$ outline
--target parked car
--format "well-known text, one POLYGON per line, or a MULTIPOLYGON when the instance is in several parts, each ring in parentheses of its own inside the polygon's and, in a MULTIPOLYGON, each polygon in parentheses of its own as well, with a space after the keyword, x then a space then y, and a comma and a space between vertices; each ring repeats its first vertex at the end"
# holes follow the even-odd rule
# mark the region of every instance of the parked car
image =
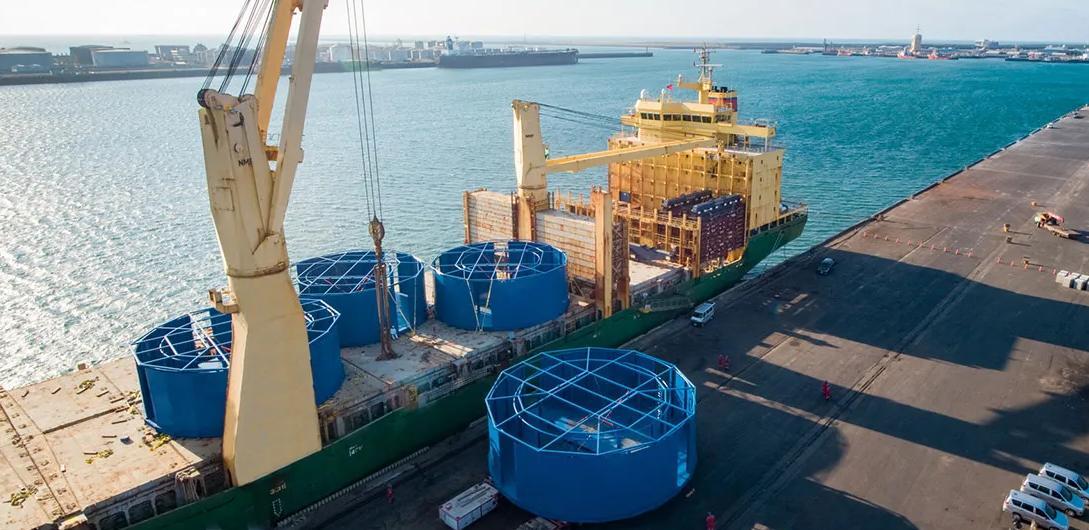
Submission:
POLYGON ((1051 463, 1045 463, 1041 468, 1038 474, 1044 477, 1049 478, 1066 486, 1071 489, 1074 493, 1086 500, 1089 501, 1089 482, 1083 476, 1076 472, 1051 463))
POLYGON ((1002 505, 1002 510, 1011 514, 1012 519, 1015 523, 1030 522, 1035 522, 1039 528, 1051 530, 1069 530, 1069 522, 1066 516, 1053 508, 1047 503, 1042 500, 1017 490, 1011 490, 1002 505))
POLYGON ((828 257, 826 257, 818 264, 817 269, 817 273, 820 275, 829 275, 835 265, 835 259, 828 257))
POLYGON ((1063 511, 1069 516, 1083 516, 1085 509, 1085 501, 1064 485, 1048 478, 1033 474, 1028 474, 1022 484, 1021 491, 1041 499, 1055 508, 1063 511))
POLYGON ((715 309, 715 304, 712 302, 704 302, 696 307, 690 317, 690 320, 693 325, 698 327, 702 326, 708 322, 714 317, 715 309))

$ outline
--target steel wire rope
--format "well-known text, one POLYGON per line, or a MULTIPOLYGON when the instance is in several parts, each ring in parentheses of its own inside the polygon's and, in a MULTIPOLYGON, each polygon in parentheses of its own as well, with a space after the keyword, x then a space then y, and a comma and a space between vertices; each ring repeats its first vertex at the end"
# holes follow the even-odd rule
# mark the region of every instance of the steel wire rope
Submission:
MULTIPOLYGON (((374 118, 373 99, 374 99, 371 81, 371 70, 369 64, 369 42, 366 23, 365 10, 363 4, 363 0, 359 0, 359 7, 360 19, 362 26, 364 52, 368 59, 368 66, 366 71, 367 91, 365 103, 369 108, 370 126, 369 137, 371 138, 373 149, 372 153, 373 161, 372 159, 373 174, 377 191, 378 216, 381 220, 384 215, 382 204, 381 181, 378 165, 378 160, 377 153, 378 149, 377 138, 377 130, 374 118)), ((365 121, 368 116, 364 116, 365 121)))
MULTIPOLYGON (((271 4, 265 15, 265 20, 256 46, 254 55, 248 69, 241 88, 239 92, 241 94, 245 93, 248 87, 259 59, 263 52, 268 36, 272 20, 272 16, 274 9, 271 4)), ((277 65, 278 68, 282 65, 277 65)))
POLYGON ((364 193, 368 216, 372 218, 377 215, 374 196, 375 191, 371 174, 368 133, 364 117, 365 109, 363 101, 363 87, 361 70, 363 61, 367 61, 367 68, 369 68, 369 56, 361 55, 358 31, 358 19, 355 15, 355 1, 349 1, 345 3, 349 29, 349 42, 353 57, 353 93, 356 112, 357 131, 359 136, 359 140, 361 163, 361 173, 364 183, 364 193))
POLYGON ((213 64, 210 69, 207 77, 202 85, 202 89, 208 89, 218 72, 224 58, 225 58, 236 33, 241 22, 252 1, 253 0, 245 0, 227 37, 227 42, 222 45, 213 64))
MULTIPOLYGON (((233 53, 225 75, 220 85, 219 92, 226 92, 229 87, 231 81, 245 57, 246 48, 251 40, 256 27, 256 21, 259 19, 258 14, 262 9, 268 7, 268 0, 258 0, 257 3, 253 4, 242 33, 236 46, 233 53)), ((256 51, 251 59, 256 60, 256 51)), ((235 45, 232 41, 229 45, 235 45)))

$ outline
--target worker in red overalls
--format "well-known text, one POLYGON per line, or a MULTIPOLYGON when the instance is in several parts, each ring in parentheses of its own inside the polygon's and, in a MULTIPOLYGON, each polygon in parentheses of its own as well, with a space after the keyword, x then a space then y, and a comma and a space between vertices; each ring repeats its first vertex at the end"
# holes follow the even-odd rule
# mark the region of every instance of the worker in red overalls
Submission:
POLYGON ((822 385, 822 389, 821 389, 823 397, 825 401, 829 401, 831 397, 831 390, 830 385, 826 380, 822 385))
POLYGON ((724 354, 720 354, 718 357, 718 367, 720 371, 728 371, 729 367, 729 358, 724 354))
POLYGON ((706 519, 706 530, 716 530, 716 518, 712 513, 708 512, 706 519))
POLYGON ((388 505, 389 504, 393 504, 395 500, 395 496, 394 491, 391 484, 387 484, 386 495, 388 505))

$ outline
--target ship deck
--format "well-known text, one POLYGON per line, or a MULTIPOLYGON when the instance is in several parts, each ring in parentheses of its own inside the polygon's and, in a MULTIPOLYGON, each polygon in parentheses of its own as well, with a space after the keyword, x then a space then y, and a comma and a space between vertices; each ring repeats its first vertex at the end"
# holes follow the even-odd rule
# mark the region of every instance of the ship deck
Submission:
POLYGON ((174 473, 188 466, 219 458, 220 439, 189 439, 149 445, 143 441, 148 428, 143 420, 134 361, 126 356, 42 382, 0 393, 4 439, 0 446, 0 494, 7 502, 0 504, 0 526, 7 528, 32 528, 53 522, 55 518, 122 494, 151 480, 167 476, 172 483, 174 473), (23 496, 19 491, 28 492, 21 504, 9 502, 23 496))
MULTIPOLYGON (((173 486, 175 473, 187 467, 220 462, 221 438, 183 439, 145 443, 145 434, 152 431, 144 422, 135 364, 127 355, 56 378, 8 391, 0 391, 0 421, 4 430, 4 441, 0 445, 0 498, 25 500, 0 504, 0 528, 32 528, 54 522, 61 515, 82 510, 93 512, 92 505, 105 506, 126 496, 134 490, 173 486)), ((466 358, 469 354, 506 347, 508 332, 475 332, 456 329, 432 320, 394 342, 399 359, 377 362, 378 345, 342 349, 347 376, 340 390, 321 408, 339 413, 360 405, 389 389, 434 370, 466 358)), ((579 303, 572 304, 572 313, 584 310, 579 303)))
MULTIPOLYGON (((1089 119, 1064 118, 1024 139, 719 297, 718 317, 703 328, 691 328, 682 318, 668 323, 630 345, 675 363, 699 388, 697 411, 699 462, 694 479, 681 494, 654 512, 604 528, 702 528, 707 512, 715 513, 719 528, 856 528, 879 529, 1009 528, 1009 518, 999 510, 1005 494, 1047 461, 1089 473, 1089 292, 1062 287, 1054 279, 1059 269, 1089 274, 1089 119), (1031 218, 1038 210, 1057 211, 1080 236, 1073 240, 1057 238, 1036 227, 1031 218), (828 256, 838 263, 830 276, 815 275, 815 265, 828 256), (730 371, 716 369, 718 354, 731 355, 730 371), (820 397, 825 380, 832 386, 832 400, 820 397)), ((460 453, 396 483, 397 503, 390 507, 380 496, 330 517, 329 529, 349 522, 357 528, 441 529, 433 509, 487 475, 487 439, 481 438, 460 453)), ((481 530, 513 528, 532 517, 506 502, 473 526, 481 530)), ((1071 528, 1089 529, 1089 522, 1072 518, 1071 528)))

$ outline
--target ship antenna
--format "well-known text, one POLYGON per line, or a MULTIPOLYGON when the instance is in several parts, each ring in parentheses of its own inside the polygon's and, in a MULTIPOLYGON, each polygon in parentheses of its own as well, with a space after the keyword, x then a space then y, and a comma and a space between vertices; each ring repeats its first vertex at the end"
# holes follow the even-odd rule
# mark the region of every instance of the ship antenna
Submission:
POLYGON ((697 54, 698 61, 694 65, 699 69, 700 75, 699 82, 710 85, 712 82, 712 76, 715 67, 722 66, 719 64, 710 64, 710 58, 711 52, 706 43, 700 48, 693 51, 697 54))

